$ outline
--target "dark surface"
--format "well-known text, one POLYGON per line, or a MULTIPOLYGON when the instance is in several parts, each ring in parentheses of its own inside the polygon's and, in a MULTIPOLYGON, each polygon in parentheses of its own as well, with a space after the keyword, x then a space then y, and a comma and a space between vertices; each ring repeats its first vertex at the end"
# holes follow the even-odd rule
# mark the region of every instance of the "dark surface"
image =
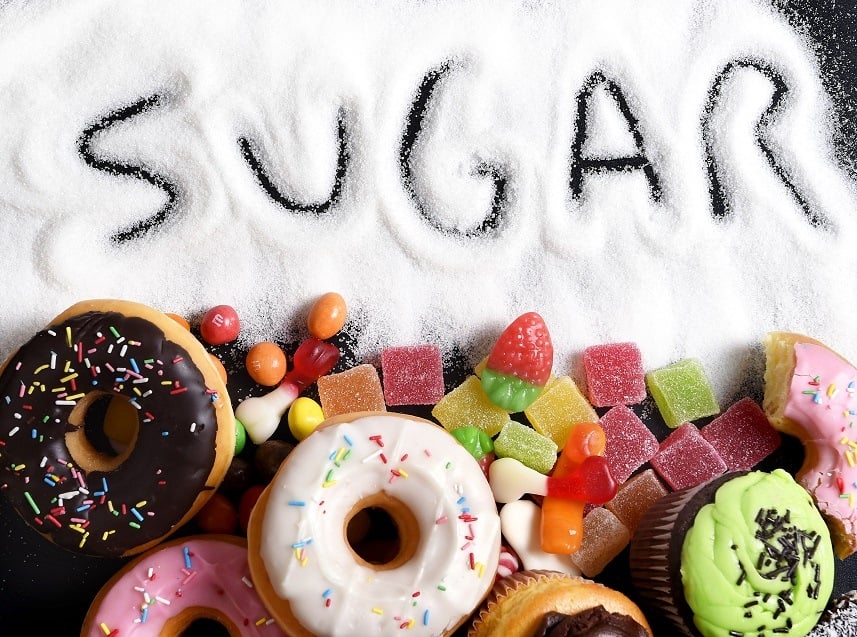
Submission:
MULTIPOLYGON (((89 603, 103 583, 123 564, 123 560, 81 557, 67 552, 46 541, 21 520, 4 498, 0 497, 0 614, 0 634, 77 635, 89 603)), ((853 173, 857 162, 857 148, 851 143, 857 133, 857 115, 853 112, 857 99, 857 3, 825 0, 794 2, 780 0, 776 3, 789 15, 795 25, 816 42, 825 85, 834 100, 836 112, 835 139, 843 166, 853 173)), ((229 389, 235 403, 248 395, 264 393, 262 389, 254 386, 243 371, 243 352, 226 346, 212 349, 221 356, 230 372, 229 389)), ((759 467, 765 470, 780 466, 794 472, 803 460, 801 446, 796 440, 787 439, 780 450, 759 467)), ((628 552, 627 548, 597 579, 632 596, 627 566, 628 552)), ((857 557, 837 563, 835 594, 857 588, 857 557)), ((663 439, 668 432, 664 425, 649 415, 657 412, 645 402, 638 410, 658 438, 663 439)), ((468 366, 458 359, 446 371, 447 386, 451 387, 458 383, 466 372, 468 366)), ((358 326, 349 324, 338 342, 347 352, 337 369, 344 369, 360 362, 348 356, 348 337, 358 326)), ((756 379, 755 385, 747 388, 748 394, 758 399, 761 394, 761 379, 756 379)), ((202 624, 187 633, 213 635, 212 626, 202 624)), ((253 448, 250 444, 242 454, 252 468, 253 448)), ((281 427, 274 437, 290 440, 287 428, 281 427)), ((656 634, 669 635, 673 632, 654 623, 656 634)), ((425 416, 429 410, 420 408, 407 411, 425 416)), ((290 354, 296 344, 283 344, 290 354)), ((194 533, 193 524, 180 533, 194 533)))

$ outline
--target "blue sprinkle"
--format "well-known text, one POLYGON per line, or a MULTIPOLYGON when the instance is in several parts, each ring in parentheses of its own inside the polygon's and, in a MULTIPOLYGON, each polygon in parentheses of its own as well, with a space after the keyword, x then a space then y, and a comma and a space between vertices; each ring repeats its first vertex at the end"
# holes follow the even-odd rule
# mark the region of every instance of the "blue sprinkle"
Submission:
POLYGON ((291 506, 296 506, 301 507, 306 506, 306 502, 305 501, 291 500, 287 503, 291 506))
POLYGON ((77 508, 76 511, 79 512, 85 511, 89 509, 90 507, 90 505, 88 503, 77 508))
POLYGON ((331 596, 333 592, 332 589, 326 589, 322 595, 323 598, 327 598, 331 596))
POLYGON ((45 483, 52 487, 56 487, 56 483, 54 481, 47 477, 45 477, 44 480, 45 483))
POLYGON ((132 367, 133 367, 135 373, 139 374, 140 372, 138 365, 136 362, 134 358, 130 358, 130 362, 132 367))
POLYGON ((189 548, 184 546, 183 551, 184 555, 185 565, 187 569, 191 569, 192 568, 190 555, 189 554, 189 548))
POLYGON ((143 517, 135 507, 131 509, 132 514, 136 517, 138 521, 142 522, 144 519, 143 517))
POLYGON ((308 545, 312 544, 312 538, 308 538, 308 539, 297 542, 292 544, 290 548, 295 549, 302 548, 308 545))
POLYGON ((429 622, 429 616, 430 614, 428 609, 426 609, 423 614, 423 618, 422 621, 424 626, 428 626, 429 622))
POLYGON ((816 404, 821 404, 822 400, 821 396, 819 392, 816 392, 813 396, 813 402, 816 404))
POLYGON ((344 439, 348 446, 353 446, 353 442, 351 438, 347 435, 344 435, 344 439))
POLYGON ((460 505, 464 503, 466 500, 467 499, 463 496, 458 499, 456 504, 460 505))
POLYGON ((338 452, 339 451, 335 451, 330 454, 328 459, 332 461, 333 460, 335 459, 338 452))
POLYGON ((148 606, 145 606, 142 611, 141 622, 141 623, 145 623, 147 620, 147 618, 149 610, 148 606))
POLYGON ((163 436, 169 436, 169 431, 162 431, 161 434, 163 436))
POLYGON ((96 497, 100 497, 106 494, 102 491, 96 491, 92 494, 96 497))
POLYGON ((108 491, 109 491, 106 477, 102 477, 102 481, 103 489, 104 493, 108 493, 108 491))
POLYGON ((31 431, 31 435, 32 439, 36 439, 38 434, 37 435, 37 431, 34 427, 31 431))

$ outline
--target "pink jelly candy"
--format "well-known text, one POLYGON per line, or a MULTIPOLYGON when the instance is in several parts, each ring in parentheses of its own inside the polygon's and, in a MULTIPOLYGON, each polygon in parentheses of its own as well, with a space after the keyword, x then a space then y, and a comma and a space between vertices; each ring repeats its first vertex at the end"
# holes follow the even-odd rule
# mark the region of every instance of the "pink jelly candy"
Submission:
POLYGON ((388 347, 381 351, 381 366, 385 403, 390 406, 411 405, 433 405, 439 402, 444 395, 443 363, 440 349, 435 345, 418 345, 416 346, 388 347))
POLYGON ((781 445, 781 435, 772 428, 763 410, 750 398, 744 398, 733 405, 726 411, 701 429, 701 434, 724 460, 729 470, 748 470, 768 456, 781 445))
POLYGON ((589 399, 593 406, 600 407, 634 404, 641 402, 646 396, 645 376, 640 351, 635 343, 627 342, 597 345, 586 348, 583 353, 584 370, 589 399))
POLYGON ((600 421, 601 426, 605 434, 607 442, 604 455, 607 459, 614 477, 620 483, 625 482, 631 474, 655 455, 659 448, 658 440, 648 428, 632 410, 622 404, 612 408, 603 415, 600 421))
POLYGON ((336 346, 313 337, 307 339, 300 344, 294 354, 292 368, 282 382, 291 382, 302 391, 309 385, 315 382, 321 377, 329 373, 339 360, 340 352, 336 346))
POLYGON ((668 436, 660 445, 660 449, 650 462, 655 471, 675 490, 696 486, 727 471, 727 465, 712 446, 705 440, 697 427, 692 423, 685 423, 668 436))

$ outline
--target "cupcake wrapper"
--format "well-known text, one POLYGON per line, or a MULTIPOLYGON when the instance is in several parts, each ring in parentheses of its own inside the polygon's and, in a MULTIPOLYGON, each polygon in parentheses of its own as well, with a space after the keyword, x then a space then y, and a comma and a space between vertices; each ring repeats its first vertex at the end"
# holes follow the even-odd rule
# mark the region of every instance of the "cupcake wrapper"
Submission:
POLYGON ((674 625, 684 635, 695 637, 700 635, 693 626, 692 613, 684 599, 680 572, 681 550, 685 535, 692 524, 696 514, 703 505, 710 501, 719 486, 740 474, 732 473, 701 485, 666 495, 651 506, 643 516, 633 537, 630 549, 630 567, 632 583, 642 602, 655 610, 674 625))

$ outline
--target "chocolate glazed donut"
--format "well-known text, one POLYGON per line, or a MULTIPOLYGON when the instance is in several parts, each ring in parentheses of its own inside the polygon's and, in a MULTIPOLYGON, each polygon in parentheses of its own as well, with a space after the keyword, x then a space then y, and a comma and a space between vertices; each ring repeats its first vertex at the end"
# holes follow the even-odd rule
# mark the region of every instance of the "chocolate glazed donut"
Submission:
POLYGON ((234 419, 226 389, 200 343, 189 332, 163 314, 142 305, 120 301, 88 301, 71 307, 9 358, 0 375, 0 490, 29 525, 65 549, 97 556, 128 556, 147 550, 189 520, 208 499, 224 475, 234 450, 234 419), (98 400, 109 400, 110 408, 121 414, 130 432, 128 447, 117 453, 106 452, 92 441, 84 426, 86 412, 98 400))

